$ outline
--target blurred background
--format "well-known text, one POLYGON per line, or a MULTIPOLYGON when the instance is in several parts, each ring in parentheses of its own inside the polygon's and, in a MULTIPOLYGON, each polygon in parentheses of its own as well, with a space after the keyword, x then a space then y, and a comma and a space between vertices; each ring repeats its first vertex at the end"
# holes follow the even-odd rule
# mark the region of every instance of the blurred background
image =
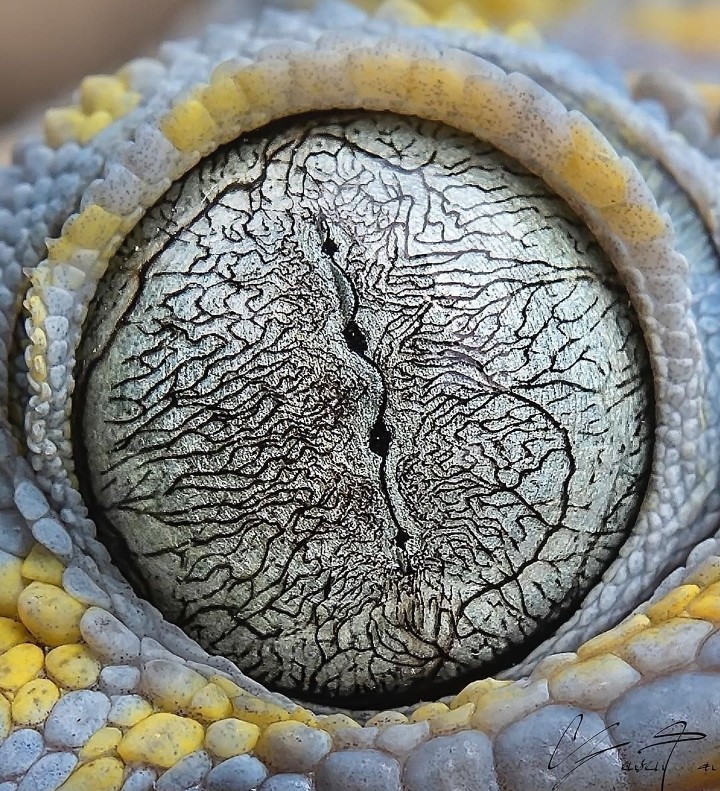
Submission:
POLYGON ((55 3, 44 0, 0 0, 0 163, 7 161, 12 138, 28 129, 46 106, 63 102, 83 77, 93 73, 111 73, 129 59, 140 54, 152 54, 155 44, 169 35, 184 35, 191 30, 197 15, 203 15, 209 3, 205 0, 61 0, 55 3))
POLYGON ((52 2, 46 0, 0 0, 0 124, 21 113, 30 104, 43 102, 47 104, 88 73, 114 69, 138 52, 150 50, 154 42, 176 23, 185 11, 200 4, 201 0, 70 0, 52 2))
MULTIPOLYGON (((127 60, 140 54, 151 54, 156 43, 166 37, 188 35, 207 19, 227 17, 235 6, 256 12, 266 0, 60 0, 0 0, 0 162, 7 160, 11 138, 22 133, 46 105, 62 103, 83 76, 92 73, 111 73, 127 60)), ((503 0, 465 0, 465 4, 502 29, 518 19, 530 20, 547 36, 594 58, 608 57, 629 71, 644 67, 672 68, 701 83, 720 83, 720 0, 503 0)), ((442 16, 450 5, 449 0, 419 0, 432 17, 442 16)), ((377 0, 356 0, 357 4, 372 10, 382 3, 377 0)), ((400 7, 409 0, 385 0, 384 5, 400 7)))

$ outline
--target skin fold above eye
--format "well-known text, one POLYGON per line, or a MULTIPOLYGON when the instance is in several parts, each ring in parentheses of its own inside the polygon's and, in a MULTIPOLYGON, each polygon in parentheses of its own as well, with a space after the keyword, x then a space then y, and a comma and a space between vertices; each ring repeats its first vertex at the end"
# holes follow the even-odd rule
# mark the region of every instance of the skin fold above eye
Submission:
MULTIPOLYGON (((9 349, 20 295, 25 294, 27 342, 12 347, 2 383, 17 404, 27 402, 22 451, 17 443, 18 421, 3 427, 0 551, 0 780, 8 791, 142 788, 281 791, 377 788, 381 791, 476 788, 651 788, 658 776, 642 760, 663 764, 669 787, 700 789, 717 785, 712 760, 720 748, 714 703, 719 697, 720 560, 715 540, 717 461, 714 374, 716 324, 713 294, 717 287, 716 202, 712 160, 591 73, 579 61, 541 49, 532 54, 508 40, 370 23, 352 6, 334 5, 314 16, 288 11, 210 31, 197 41, 166 48, 157 62, 137 61, 115 76, 85 83, 75 106, 48 115, 46 144, 27 144, 0 182, 0 222, 5 344, 9 349), (626 544, 565 634, 570 650, 535 661, 522 681, 478 679, 451 698, 361 717, 362 727, 345 713, 312 710, 265 690, 224 659, 210 655, 141 600, 113 568, 76 486, 86 467, 74 459, 69 417, 104 396, 84 385, 73 392, 83 319, 111 258, 147 209, 220 145, 289 115, 333 109, 387 111, 444 122, 502 150, 512 160, 536 173, 602 248, 629 296, 625 308, 635 314, 652 364, 655 428, 648 492, 626 544), (26 366, 29 396, 20 396, 14 382, 26 366), (608 128, 595 128, 593 114, 614 118, 608 128), (509 62, 531 60, 518 76, 509 62), (670 762, 667 739, 678 740, 670 762), (24 284, 22 267, 33 269, 24 284)), ((325 209, 295 241, 308 257, 313 249, 335 335, 347 342, 342 353, 370 390, 377 377, 367 359, 350 350, 348 337, 365 354, 378 345, 348 264, 354 235, 325 209)), ((103 323, 94 319, 100 337, 83 354, 93 357, 103 351, 103 323)))

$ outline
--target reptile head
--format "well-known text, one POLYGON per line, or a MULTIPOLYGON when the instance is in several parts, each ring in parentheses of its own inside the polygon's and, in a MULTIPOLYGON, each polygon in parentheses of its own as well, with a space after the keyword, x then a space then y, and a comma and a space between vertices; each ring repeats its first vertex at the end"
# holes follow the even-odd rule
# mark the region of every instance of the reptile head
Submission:
POLYGON ((716 180, 709 156, 574 56, 499 36, 392 24, 342 4, 331 12, 271 12, 163 49, 157 61, 134 61, 115 76, 85 80, 75 105, 48 113, 45 141, 22 147, 0 193, 6 344, 5 496, 8 521, 0 530, 0 691, 0 777, 29 790, 52 776, 71 789, 192 788, 275 791, 353 789, 520 788, 540 774, 549 789, 571 775, 574 788, 625 788, 637 749, 662 758, 661 732, 682 722, 704 736, 672 762, 677 787, 698 788, 698 766, 720 743, 707 707, 720 690, 715 629, 720 614, 716 487, 720 461, 715 300, 718 278, 716 180), (583 761, 569 758, 569 734, 584 745, 583 761))

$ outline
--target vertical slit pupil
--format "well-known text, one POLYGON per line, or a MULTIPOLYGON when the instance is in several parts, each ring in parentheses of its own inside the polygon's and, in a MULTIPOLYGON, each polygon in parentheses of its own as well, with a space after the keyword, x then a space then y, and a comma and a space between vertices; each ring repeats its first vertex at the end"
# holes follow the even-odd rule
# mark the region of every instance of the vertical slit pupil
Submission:
MULTIPOLYGON (((369 439, 369 446, 371 451, 383 459, 387 457, 391 436, 390 432, 384 421, 384 414, 386 409, 387 401, 385 389, 383 389, 382 401, 379 406, 377 418, 370 432, 369 439)), ((354 319, 358 308, 357 296, 351 283, 345 276, 355 298, 353 313, 347 322, 343 330, 343 336, 350 350, 367 360, 372 366, 376 367, 374 361, 367 357, 367 341, 362 331, 354 319)), ((321 249, 334 263, 334 256, 338 251, 338 247, 327 231, 321 249)))

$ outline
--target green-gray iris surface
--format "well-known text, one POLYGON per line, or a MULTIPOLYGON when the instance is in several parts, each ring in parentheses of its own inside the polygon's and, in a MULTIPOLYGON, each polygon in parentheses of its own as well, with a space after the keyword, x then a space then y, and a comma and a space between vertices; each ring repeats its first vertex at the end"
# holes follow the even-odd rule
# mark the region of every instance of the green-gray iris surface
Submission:
POLYGON ((289 120, 246 137, 204 160, 146 215, 115 257, 90 309, 79 352, 73 428, 87 501, 118 566, 148 599, 210 652, 224 654, 255 679, 298 698, 384 706, 452 689, 471 677, 494 672, 534 648, 573 610, 618 552, 641 504, 652 452, 652 386, 646 350, 629 299, 606 255, 580 219, 538 178, 486 144, 442 125, 389 115, 342 114, 289 120))

